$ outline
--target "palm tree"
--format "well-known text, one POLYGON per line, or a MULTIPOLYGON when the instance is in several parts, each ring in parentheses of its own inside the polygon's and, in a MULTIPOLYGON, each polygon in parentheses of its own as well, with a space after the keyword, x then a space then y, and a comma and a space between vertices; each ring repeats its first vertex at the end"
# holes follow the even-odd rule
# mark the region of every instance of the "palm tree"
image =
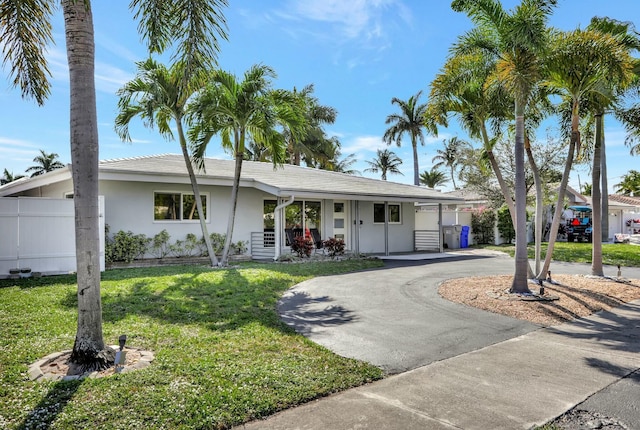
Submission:
POLYGON ((3 173, 3 177, 0 178, 0 185, 4 185, 14 181, 26 177, 23 175, 15 175, 11 172, 10 172, 5 168, 3 173))
POLYGON ((402 164, 402 160, 393 152, 386 149, 382 150, 378 149, 377 154, 373 161, 365 161, 370 167, 364 170, 366 172, 376 173, 381 172, 381 180, 387 180, 387 173, 404 175, 398 168, 402 164))
POLYGON ((204 168, 204 155, 208 144, 213 136, 219 134, 222 139, 222 146, 233 154, 235 161, 235 168, 226 238, 221 264, 226 266, 233 233, 241 173, 247 139, 268 148, 275 166, 284 163, 286 146, 283 135, 275 129, 283 126, 297 139, 303 137, 306 125, 302 109, 290 92, 272 89, 271 84, 276 75, 272 68, 262 65, 254 65, 245 73, 242 81, 238 81, 235 75, 224 71, 217 71, 213 73, 208 84, 199 94, 194 106, 194 114, 193 145, 194 161, 204 168))
POLYGON ((401 112, 398 114, 391 114, 387 116, 385 123, 391 125, 384 133, 383 140, 389 145, 394 142, 400 147, 402 142, 402 138, 404 134, 409 134, 411 141, 413 152, 414 174, 414 185, 420 185, 418 156, 417 147, 418 141, 424 146, 424 138, 423 129, 428 128, 430 132, 435 133, 435 126, 425 117, 426 104, 417 104, 423 91, 419 91, 415 95, 411 97, 406 101, 401 100, 395 97, 391 99, 391 103, 399 107, 401 112))
POLYGON ((35 177, 54 170, 65 167, 65 165, 57 159, 59 155, 55 153, 47 153, 43 150, 40 150, 40 155, 36 156, 33 160, 37 164, 26 169, 26 173, 32 172, 30 177, 35 177))
MULTIPOLYGON (((545 83, 549 89, 563 97, 567 114, 570 112, 570 131, 569 150, 561 182, 551 227, 547 252, 540 276, 548 271, 551 260, 561 216, 564 196, 575 152, 579 153, 581 144, 579 125, 581 116, 580 111, 581 105, 602 91, 604 81, 623 82, 630 77, 628 53, 612 36, 593 31, 576 30, 572 32, 560 32, 554 34, 550 51, 545 60, 548 77, 545 83)), ((600 199, 599 192, 595 189, 599 182, 599 177, 597 183, 592 183, 592 199, 600 199)), ((600 212, 600 201, 594 210, 600 212)))
POLYGON ((326 138, 325 133, 322 127, 325 124, 334 124, 338 112, 332 107, 321 105, 316 97, 313 96, 314 87, 312 84, 306 86, 299 92, 295 87, 292 93, 292 97, 296 99, 300 106, 304 111, 304 115, 306 123, 306 130, 303 137, 297 137, 286 128, 284 132, 290 164, 299 165, 303 157, 308 165, 314 164, 316 158, 322 158, 322 148, 323 142, 326 138))
POLYGON ((432 166, 435 168, 445 166, 449 168, 452 182, 454 189, 458 189, 455 182, 455 171, 460 162, 462 154, 465 148, 472 147, 469 143, 456 137, 452 137, 443 141, 443 149, 436 150, 437 155, 432 158, 432 162, 439 161, 432 166))
POLYGON ((516 244, 514 278, 510 292, 523 293, 529 292, 527 277, 529 268, 527 253, 526 228, 526 192, 524 154, 525 138, 525 127, 524 114, 534 89, 541 78, 540 62, 546 45, 547 29, 546 22, 558 0, 525 0, 510 13, 504 10, 499 0, 454 0, 451 7, 456 11, 465 12, 477 26, 464 36, 460 45, 463 50, 480 50, 486 55, 497 57, 495 79, 513 96, 515 116, 515 139, 514 156, 516 169, 515 182, 516 244))
POLYGON ((212 266, 218 266, 218 261, 212 246, 206 223, 206 216, 204 212, 200 193, 192 162, 188 150, 187 137, 184 127, 184 120, 189 101, 192 97, 205 83, 205 73, 201 72, 193 75, 192 79, 189 83, 184 83, 185 64, 181 62, 175 63, 169 68, 151 59, 137 63, 137 75, 133 80, 125 84, 117 93, 120 98, 118 105, 119 111, 115 121, 116 132, 124 141, 131 141, 129 130, 129 123, 136 117, 141 117, 145 126, 153 128, 156 124, 161 135, 169 141, 175 138, 171 126, 172 121, 175 123, 178 141, 185 162, 193 193, 202 233, 212 266))
MULTIPOLYGON (((98 139, 94 68, 94 33, 90 1, 61 0, 65 29, 70 88, 70 147, 74 193, 78 303, 78 319, 76 336, 70 360, 81 371, 98 370, 113 364, 114 351, 103 344, 100 289, 100 250, 98 214, 98 139)), ((189 1, 190 8, 185 9, 184 3, 165 0, 146 1, 133 0, 130 5, 136 17, 141 19, 140 28, 151 52, 161 53, 171 46, 176 46, 178 56, 188 64, 184 77, 187 82, 195 70, 214 63, 218 49, 217 36, 226 37, 224 30, 225 25, 221 9, 226 4, 226 0, 189 1)), ((24 98, 33 98, 40 106, 50 93, 49 72, 44 52, 52 41, 51 20, 57 1, 47 0, 31 3, 28 8, 21 2, 10 0, 0 0, 0 9, 3 17, 0 21, 0 31, 3 35, 3 64, 8 63, 14 86, 19 86, 24 98)))
POLYGON ((445 173, 434 167, 429 171, 425 171, 420 174, 420 183, 430 188, 434 188, 447 182, 447 179, 445 173))
POLYGON ((630 170, 627 174, 623 175, 621 181, 617 184, 614 185, 616 193, 628 196, 640 196, 640 172, 634 170, 630 170))

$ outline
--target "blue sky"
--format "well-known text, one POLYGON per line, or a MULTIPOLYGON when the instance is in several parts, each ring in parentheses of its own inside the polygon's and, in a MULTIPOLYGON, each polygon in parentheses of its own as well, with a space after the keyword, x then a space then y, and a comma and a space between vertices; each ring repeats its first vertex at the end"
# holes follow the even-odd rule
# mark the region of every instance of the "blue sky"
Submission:
MULTIPOLYGON (((229 29, 229 42, 222 42, 218 67, 240 75, 253 64, 262 63, 273 67, 278 75, 275 87, 290 89, 314 83, 315 93, 321 103, 338 109, 337 121, 326 128, 329 134, 340 137, 344 155, 354 153, 359 161, 354 167, 361 171, 367 167, 363 160, 373 160, 376 149, 386 147, 382 140, 387 115, 398 111, 390 102, 393 96, 405 100, 420 90, 424 91, 422 101, 426 102, 430 83, 445 61, 449 48, 456 37, 470 28, 471 24, 466 15, 451 11, 449 0, 229 0, 230 6, 224 11, 229 29)), ((116 90, 135 75, 135 62, 145 59, 147 54, 137 33, 137 25, 127 7, 129 1, 118 0, 111 2, 93 1, 96 48, 96 80, 101 160, 180 151, 176 143, 163 140, 156 131, 145 129, 137 119, 131 128, 133 143, 122 143, 114 131, 113 124, 117 111, 116 90)), ((69 88, 62 17, 57 13, 54 23, 54 37, 57 44, 47 52, 52 74, 52 94, 43 108, 30 101, 21 99, 19 90, 11 88, 5 67, 0 92, 2 120, 0 130, 0 169, 6 168, 15 174, 23 173, 41 149, 59 154, 61 162, 70 163, 68 106, 69 88)), ((640 8, 636 0, 559 0, 559 4, 549 24, 567 30, 586 26, 592 16, 607 16, 640 24, 640 8)), ((630 156, 628 148, 624 146, 624 131, 610 119, 606 130, 609 182, 612 186, 630 169, 637 169, 639 159, 630 156)), ((454 136, 467 137, 453 124, 449 129, 440 129, 438 137, 426 136, 426 146, 419 147, 420 172, 430 169, 435 151, 442 146, 442 139, 454 136)), ((406 138, 401 149, 394 145, 390 148, 403 159, 402 170, 405 176, 391 175, 388 180, 412 184, 412 159, 410 143, 406 138)), ((572 172, 570 184, 577 189, 579 174, 581 183, 590 182, 590 174, 586 166, 572 172)), ((207 156, 228 158, 212 140, 207 156)), ((517 1, 504 0, 506 9, 515 6, 517 1)), ((546 137, 541 129, 539 138, 546 137)))

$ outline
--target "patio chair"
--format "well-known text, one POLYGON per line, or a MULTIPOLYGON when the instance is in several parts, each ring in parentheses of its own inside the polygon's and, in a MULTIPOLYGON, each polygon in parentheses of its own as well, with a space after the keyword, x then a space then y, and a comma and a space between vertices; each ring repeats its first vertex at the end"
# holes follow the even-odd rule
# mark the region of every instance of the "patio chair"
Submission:
POLYGON ((315 248, 315 252, 316 252, 320 249, 324 254, 324 248, 322 239, 318 229, 316 228, 311 228, 310 231, 311 236, 314 243, 315 248))

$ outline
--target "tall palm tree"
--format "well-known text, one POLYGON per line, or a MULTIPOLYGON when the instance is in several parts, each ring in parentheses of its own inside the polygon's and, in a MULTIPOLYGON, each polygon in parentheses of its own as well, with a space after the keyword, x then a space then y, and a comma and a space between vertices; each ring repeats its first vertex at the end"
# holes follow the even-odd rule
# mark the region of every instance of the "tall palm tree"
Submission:
MULTIPOLYGON (((98 139, 94 68, 94 33, 90 1, 61 0, 65 29, 70 88, 70 147, 74 188, 75 226, 78 297, 78 319, 76 336, 70 360, 80 371, 101 369, 111 366, 115 354, 111 348, 105 347, 102 331, 102 319, 100 289, 100 251, 98 214, 98 139)), ((214 64, 218 47, 217 37, 226 37, 224 30, 225 23, 221 10, 227 0, 206 0, 189 2, 164 0, 132 0, 130 5, 136 17, 141 20, 140 28, 151 52, 163 52, 169 47, 177 47, 176 55, 189 65, 185 73, 185 80, 189 80, 194 70, 214 64)), ((44 54, 48 45, 52 43, 51 20, 57 2, 53 0, 30 2, 30 7, 23 7, 25 2, 0 0, 0 32, 3 36, 2 53, 4 63, 8 64, 13 84, 20 87, 23 97, 32 98, 42 106, 50 92, 49 72, 44 54)))
POLYGON ((541 79, 541 60, 546 47, 547 29, 546 22, 558 0, 525 0, 511 12, 504 11, 499 0, 454 0, 451 7, 456 11, 465 12, 477 26, 463 37, 461 45, 464 49, 482 50, 486 55, 497 57, 495 80, 505 87, 514 98, 515 126, 515 138, 514 155, 516 170, 515 187, 516 237, 515 270, 511 292, 518 293, 529 292, 527 277, 529 265, 528 266, 526 231, 526 192, 524 159, 525 131, 524 115, 533 90, 541 79))
POLYGON ((428 171, 425 171, 420 174, 420 183, 430 188, 434 188, 447 182, 446 174, 438 169, 439 168, 432 167, 432 169, 428 171))
POLYGON ((458 189, 455 182, 455 171, 460 162, 463 150, 472 146, 468 142, 456 137, 443 140, 443 149, 436 150, 437 155, 432 158, 432 162, 438 161, 432 166, 435 168, 445 166, 449 168, 452 182, 454 189, 458 189))
POLYGON ((193 75, 190 82, 184 82, 184 73, 186 65, 182 62, 177 62, 168 68, 152 59, 136 63, 137 73, 133 80, 125 84, 117 93, 120 98, 118 104, 119 112, 115 121, 116 132, 123 140, 130 141, 129 124, 136 117, 141 117, 144 125, 151 128, 157 126, 160 133, 167 141, 175 138, 170 124, 175 123, 178 142, 185 162, 193 193, 202 233, 212 266, 218 266, 218 261, 212 246, 206 223, 206 216, 204 212, 198 184, 189 152, 184 120, 190 99, 204 86, 206 74, 202 71, 193 75))
POLYGON ((23 175, 15 175, 11 172, 9 172, 5 167, 3 174, 3 175, 0 179, 0 185, 4 185, 14 181, 26 177, 23 175))
POLYGON ((193 151, 195 162, 204 168, 204 155, 208 144, 213 136, 219 134, 224 148, 232 153, 235 160, 235 168, 226 238, 221 264, 226 266, 232 240, 241 174, 247 139, 268 148, 275 166, 284 163, 286 146, 283 135, 276 130, 280 127, 288 128, 295 139, 303 137, 306 125, 304 112, 290 92, 272 89, 272 81, 276 76, 274 70, 264 65, 255 65, 245 72, 242 82, 238 80, 235 75, 224 71, 214 71, 206 87, 201 91, 194 105, 193 151))
POLYGON ((402 160, 393 152, 387 149, 379 150, 378 148, 376 156, 372 161, 365 161, 370 167, 363 170, 366 172, 376 173, 381 172, 381 179, 387 181, 387 173, 396 174, 404 175, 398 168, 402 164, 402 160))
POLYGON ((47 153, 43 150, 40 150, 40 155, 36 156, 33 160, 37 164, 26 169, 26 173, 32 172, 30 177, 35 177, 54 170, 65 167, 65 165, 57 159, 60 156, 56 153, 47 153))
MULTIPOLYGON (((558 32, 554 34, 551 45, 551 49, 546 57, 545 62, 548 77, 545 83, 549 89, 564 98, 567 115, 570 111, 570 137, 568 154, 561 182, 551 227, 547 252, 540 276, 548 271, 551 260, 561 216, 564 196, 575 153, 580 151, 581 143, 579 126, 581 115, 580 109, 582 104, 602 91, 602 83, 608 80, 622 82, 630 77, 629 61, 623 60, 628 57, 628 52, 611 36, 593 31, 576 30, 571 32, 558 32)), ((596 190, 592 189, 592 196, 596 190)))
POLYGON ((501 85, 489 85, 489 79, 495 69, 495 60, 480 53, 452 55, 431 84, 430 99, 426 115, 432 116, 438 125, 448 126, 449 115, 453 114, 463 129, 467 131, 472 138, 480 140, 483 145, 483 156, 489 163, 499 185, 502 195, 511 215, 513 225, 515 225, 515 211, 513 194, 505 181, 501 169, 494 153, 494 146, 498 140, 503 123, 513 117, 512 106, 513 102, 501 85), (494 135, 489 135, 492 130, 494 135))
POLYGON ((417 145, 419 141, 424 146, 424 136, 423 129, 427 128, 429 132, 435 133, 435 125, 426 118, 425 113, 427 104, 417 104, 423 91, 419 91, 406 101, 393 97, 391 103, 400 107, 400 113, 391 114, 387 116, 385 123, 391 125, 384 133, 383 140, 389 145, 394 142, 399 148, 402 143, 402 139, 403 135, 408 134, 411 140, 413 153, 414 175, 414 185, 420 185, 417 145))

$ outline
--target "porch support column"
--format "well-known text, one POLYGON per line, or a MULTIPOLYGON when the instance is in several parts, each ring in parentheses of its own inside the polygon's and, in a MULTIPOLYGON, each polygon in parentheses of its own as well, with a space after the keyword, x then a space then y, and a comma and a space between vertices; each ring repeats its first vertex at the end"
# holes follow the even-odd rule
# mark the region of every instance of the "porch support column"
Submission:
POLYGON ((388 236, 389 220, 389 215, 388 211, 389 207, 388 205, 388 201, 385 201, 384 204, 385 221, 384 224, 384 232, 385 256, 389 256, 389 240, 388 236))
POLYGON ((442 203, 438 203, 438 223, 439 245, 439 253, 443 253, 444 252, 443 241, 443 231, 442 222, 443 218, 442 213, 442 203))
POLYGON ((276 206, 274 210, 274 220, 275 224, 274 229, 274 261, 278 259, 281 255, 282 241, 282 228, 281 224, 282 216, 282 209, 294 202, 295 196, 292 194, 288 200, 276 206))

